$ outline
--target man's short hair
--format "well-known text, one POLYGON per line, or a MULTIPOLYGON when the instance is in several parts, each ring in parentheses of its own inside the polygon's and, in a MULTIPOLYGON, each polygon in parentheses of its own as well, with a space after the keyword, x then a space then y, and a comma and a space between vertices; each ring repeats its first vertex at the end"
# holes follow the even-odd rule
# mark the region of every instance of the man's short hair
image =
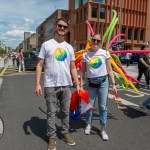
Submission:
POLYGON ((67 19, 62 17, 60 18, 59 18, 55 21, 55 25, 57 25, 59 21, 63 21, 66 22, 68 27, 69 27, 69 23, 67 19))

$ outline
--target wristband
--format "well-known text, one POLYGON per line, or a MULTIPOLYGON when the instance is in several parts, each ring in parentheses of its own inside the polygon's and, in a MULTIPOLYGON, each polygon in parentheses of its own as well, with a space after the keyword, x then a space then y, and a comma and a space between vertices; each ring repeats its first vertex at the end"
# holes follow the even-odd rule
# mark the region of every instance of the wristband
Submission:
POLYGON ((112 83, 112 85, 116 85, 116 83, 112 83))

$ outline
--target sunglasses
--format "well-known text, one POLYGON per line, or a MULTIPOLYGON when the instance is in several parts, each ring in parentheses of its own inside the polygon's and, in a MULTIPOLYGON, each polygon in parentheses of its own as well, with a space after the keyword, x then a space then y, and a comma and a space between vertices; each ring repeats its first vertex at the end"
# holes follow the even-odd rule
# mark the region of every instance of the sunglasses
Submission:
POLYGON ((59 24, 57 24, 57 27, 61 29, 63 27, 66 31, 68 28, 68 26, 63 25, 59 24))
POLYGON ((101 41, 102 40, 92 39, 92 42, 96 42, 97 40, 97 43, 100 43, 101 41))

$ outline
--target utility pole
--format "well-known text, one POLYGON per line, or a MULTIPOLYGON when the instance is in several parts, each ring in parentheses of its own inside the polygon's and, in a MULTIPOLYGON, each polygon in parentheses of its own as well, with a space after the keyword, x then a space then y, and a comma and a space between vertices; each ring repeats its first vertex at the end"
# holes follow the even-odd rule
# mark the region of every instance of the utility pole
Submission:
MULTIPOLYGON (((119 23, 119 35, 121 33, 122 23, 122 0, 120 0, 120 10, 119 23)), ((120 41, 120 36, 119 39, 120 41)))

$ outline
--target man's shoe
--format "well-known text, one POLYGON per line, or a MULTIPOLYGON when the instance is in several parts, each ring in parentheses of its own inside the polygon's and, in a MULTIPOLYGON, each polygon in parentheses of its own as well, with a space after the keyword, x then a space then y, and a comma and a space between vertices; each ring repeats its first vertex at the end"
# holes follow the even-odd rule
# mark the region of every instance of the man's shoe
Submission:
POLYGON ((91 125, 89 124, 88 123, 85 129, 85 133, 86 135, 90 135, 91 129, 91 125))
POLYGON ((51 138, 49 139, 48 150, 56 150, 56 139, 55 138, 51 138))
POLYGON ((73 138, 68 134, 64 134, 62 138, 68 145, 75 145, 76 144, 73 138))
POLYGON ((109 139, 107 134, 104 130, 100 132, 101 136, 104 141, 107 141, 109 139))

